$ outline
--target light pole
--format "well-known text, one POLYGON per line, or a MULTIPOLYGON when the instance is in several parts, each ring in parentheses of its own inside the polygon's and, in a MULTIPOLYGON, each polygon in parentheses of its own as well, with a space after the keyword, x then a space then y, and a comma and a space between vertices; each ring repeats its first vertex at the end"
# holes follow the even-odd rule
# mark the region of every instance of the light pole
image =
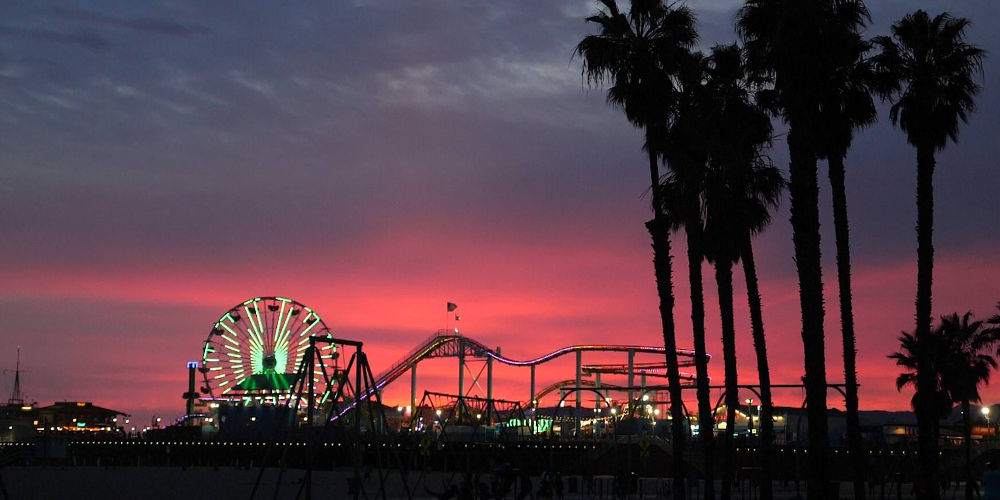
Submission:
POLYGON ((753 417, 752 413, 753 405, 752 407, 754 401, 753 398, 747 398, 745 401, 748 407, 747 415, 748 423, 747 428, 748 426, 748 439, 753 433, 753 417))

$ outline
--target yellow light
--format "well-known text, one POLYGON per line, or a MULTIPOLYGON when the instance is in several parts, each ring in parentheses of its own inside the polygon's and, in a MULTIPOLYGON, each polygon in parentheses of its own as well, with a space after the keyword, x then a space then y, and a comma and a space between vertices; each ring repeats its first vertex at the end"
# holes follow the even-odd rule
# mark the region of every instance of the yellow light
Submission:
POLYGON ((78 407, 82 407, 86 406, 86 402, 76 402, 76 404, 78 407))

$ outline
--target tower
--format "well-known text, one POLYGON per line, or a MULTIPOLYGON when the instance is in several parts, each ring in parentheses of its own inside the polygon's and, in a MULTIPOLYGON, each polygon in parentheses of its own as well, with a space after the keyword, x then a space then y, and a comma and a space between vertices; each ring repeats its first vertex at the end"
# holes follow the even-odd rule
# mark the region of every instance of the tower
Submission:
POLYGON ((19 369, 20 349, 20 345, 17 348, 17 358, 14 382, 11 395, 8 401, 8 405, 12 405, 23 406, 24 401, 20 386, 20 373, 19 369))

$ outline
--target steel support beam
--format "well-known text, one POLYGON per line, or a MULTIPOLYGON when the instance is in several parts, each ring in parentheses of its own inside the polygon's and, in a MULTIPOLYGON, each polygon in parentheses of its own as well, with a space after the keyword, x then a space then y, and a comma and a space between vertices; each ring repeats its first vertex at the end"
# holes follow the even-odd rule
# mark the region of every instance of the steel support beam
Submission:
POLYGON ((627 351, 628 361, 628 372, 627 381, 629 389, 627 393, 628 404, 627 411, 627 415, 632 415, 633 409, 633 403, 634 395, 632 389, 634 382, 634 362, 635 352, 632 348, 627 351))
POLYGON ((457 340, 458 352, 458 394, 461 398, 465 396, 465 385, 464 387, 465 380, 464 376, 465 368, 465 354, 464 343, 461 339, 457 340))
MULTIPOLYGON (((487 399, 493 400, 493 358, 488 356, 486 361, 487 363, 487 399)), ((497 347, 497 352, 499 352, 499 347, 497 347)))
POLYGON ((575 437, 579 439, 581 432, 581 423, 580 418, 581 404, 582 400, 580 391, 581 387, 582 363, 582 351, 577 349, 576 354, 575 393, 575 397, 576 401, 575 406, 575 437))
POLYGON ((411 368, 411 378, 410 403, 411 415, 415 414, 416 410, 416 397, 417 375, 417 363, 415 362, 411 368))

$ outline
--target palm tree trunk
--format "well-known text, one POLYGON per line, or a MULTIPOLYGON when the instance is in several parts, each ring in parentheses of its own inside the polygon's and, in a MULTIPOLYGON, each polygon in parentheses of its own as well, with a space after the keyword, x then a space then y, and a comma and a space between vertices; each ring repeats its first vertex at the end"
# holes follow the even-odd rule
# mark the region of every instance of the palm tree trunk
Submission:
POLYGON ((756 357, 760 390, 761 403, 759 432, 760 438, 760 459, 761 473, 760 500, 771 500, 773 496, 772 478, 773 474, 772 466, 773 418, 773 410, 766 342, 762 317, 762 303, 759 289, 752 244, 751 235, 747 233, 744 240, 741 254, 747 290, 754 346, 756 357))
POLYGON ((856 341, 853 316, 849 230, 846 195, 844 159, 843 155, 833 154, 829 159, 829 176, 832 189, 833 211, 837 253, 836 257, 837 263, 844 369, 845 379, 847 435, 853 473, 854 499, 864 500, 866 495, 865 482, 865 459, 860 431, 858 390, 856 364, 856 341))
POLYGON ((703 282, 702 278, 703 246, 703 233, 700 217, 695 220, 691 220, 685 225, 688 251, 689 282, 692 308, 691 310, 696 374, 698 409, 699 435, 703 450, 703 476, 705 481, 704 500, 714 500, 714 419, 711 408, 706 341, 703 282))
POLYGON ((734 446, 733 433, 735 429, 735 417, 739 402, 735 339, 735 332, 733 310, 732 263, 727 260, 718 260, 715 265, 715 272, 719 298, 719 304, 722 327, 722 339, 726 393, 725 402, 727 408, 726 419, 726 426, 723 442, 724 446, 721 496, 722 500, 730 500, 734 465, 734 446))
POLYGON ((801 334, 803 343, 806 398, 809 440, 808 447, 808 496, 810 500, 821 500, 827 498, 827 476, 828 429, 826 399, 825 349, 823 324, 824 316, 819 224, 817 166, 811 121, 797 116, 791 123, 788 141, 790 156, 790 208, 793 233, 794 255, 798 275, 802 328, 801 334))
MULTIPOLYGON (((931 311, 933 259, 934 250, 932 242, 933 220, 933 175, 935 160, 932 146, 920 145, 917 149, 918 174, 917 191, 917 210, 918 270, 916 302, 916 327, 915 332, 918 342, 930 334, 931 326, 931 311)), ((917 391, 918 396, 915 400, 919 407, 915 408, 918 422, 919 475, 925 483, 925 498, 935 500, 939 498, 937 485, 939 456, 937 437, 939 421, 935 400, 937 389, 936 379, 927 357, 928 353, 921 349, 917 367, 917 391)))
POLYGON ((973 500, 973 485, 975 480, 972 471, 971 433, 971 406, 969 400, 962 400, 964 442, 966 482, 965 489, 965 500, 973 500))
POLYGON ((665 351, 670 399, 673 460, 673 498, 680 500, 685 498, 684 475, 684 418, 682 404, 682 395, 677 354, 675 325, 673 316, 674 298, 672 287, 672 272, 669 225, 663 215, 660 194, 657 156, 647 129, 647 148, 652 186, 654 218, 645 224, 652 237, 654 255, 653 259, 665 351))

